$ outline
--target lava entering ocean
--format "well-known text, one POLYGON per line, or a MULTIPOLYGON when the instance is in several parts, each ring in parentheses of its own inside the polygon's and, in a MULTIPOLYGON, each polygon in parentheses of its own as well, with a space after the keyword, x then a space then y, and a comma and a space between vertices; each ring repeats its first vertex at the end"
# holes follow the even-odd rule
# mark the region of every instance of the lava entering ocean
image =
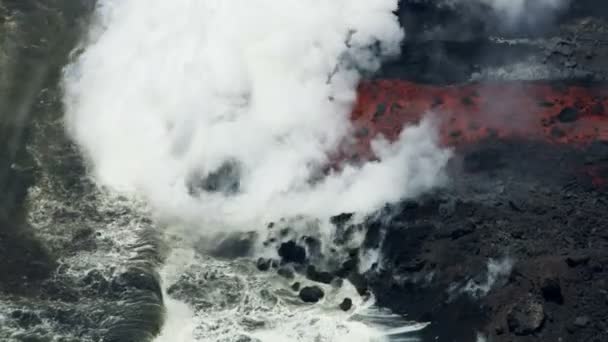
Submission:
POLYGON ((352 118, 358 128, 360 142, 367 142, 377 134, 381 134, 391 139, 395 139, 404 124, 419 121, 424 113, 435 113, 439 118, 442 142, 447 145, 457 145, 475 142, 491 136, 502 138, 515 137, 561 143, 586 144, 596 141, 608 141, 608 87, 604 85, 562 85, 546 82, 507 82, 484 84, 468 84, 457 86, 435 86, 396 80, 379 80, 365 82, 360 85, 357 105, 353 111, 352 118))
MULTIPOLYGON (((358 100, 351 116, 357 131, 358 148, 349 158, 371 157, 370 142, 380 134, 392 141, 397 138, 404 125, 419 122, 424 115, 432 114, 437 118, 442 145, 457 147, 478 142, 486 138, 519 139, 557 144, 567 144, 582 147, 595 143, 608 143, 608 86, 598 83, 584 84, 552 82, 498 82, 442 86, 422 84, 399 80, 383 79, 362 82, 358 89, 358 100)), ((596 185, 605 185, 608 165, 606 162, 588 166, 585 171, 592 176, 596 185)))

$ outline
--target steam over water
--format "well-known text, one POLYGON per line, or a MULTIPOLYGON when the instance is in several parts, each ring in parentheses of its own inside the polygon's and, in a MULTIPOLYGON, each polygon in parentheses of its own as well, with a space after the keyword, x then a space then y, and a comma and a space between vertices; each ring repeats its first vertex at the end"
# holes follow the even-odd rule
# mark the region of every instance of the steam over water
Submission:
POLYGON ((167 323, 158 341, 247 341, 239 336, 269 341, 378 341, 422 328, 374 308, 373 301, 359 300, 353 287, 348 284, 339 289, 327 288, 325 301, 315 306, 303 306, 282 280, 273 275, 256 273, 249 260, 217 260, 198 250, 178 233, 178 225, 207 238, 218 231, 256 231, 272 220, 300 215, 321 220, 344 211, 366 214, 391 201, 418 194, 436 185, 450 153, 437 146, 433 123, 429 120, 405 129, 393 144, 379 138, 371 146, 379 160, 355 166, 346 164, 338 171, 326 172, 327 166, 340 151, 352 148, 353 129, 348 119, 361 75, 378 69, 383 59, 397 55, 403 35, 396 16, 397 0, 262 0, 234 1, 194 0, 101 0, 88 39, 65 71, 64 81, 67 129, 91 165, 94 178, 100 185, 144 199, 172 235, 170 256, 161 271, 168 310, 167 323), (355 312, 339 313, 335 306, 346 296, 355 298, 355 312), (199 289, 184 295, 183 288, 199 289))
POLYGON ((397 7, 397 0, 280 1, 272 0, 246 1, 123 1, 103 0, 98 11, 99 22, 91 31, 90 40, 76 62, 68 68, 65 81, 68 129, 94 166, 94 172, 100 182, 116 189, 136 192, 144 196, 160 214, 205 225, 207 231, 221 223, 222 230, 228 225, 241 229, 243 225, 293 215, 326 216, 343 211, 367 211, 406 195, 414 194, 436 184, 438 173, 448 156, 435 146, 432 125, 426 124, 409 130, 392 147, 380 140, 374 145, 381 162, 350 168, 322 177, 322 171, 331 156, 348 145, 352 131, 348 118, 361 72, 376 71, 382 59, 398 54, 403 33, 393 12, 397 7))

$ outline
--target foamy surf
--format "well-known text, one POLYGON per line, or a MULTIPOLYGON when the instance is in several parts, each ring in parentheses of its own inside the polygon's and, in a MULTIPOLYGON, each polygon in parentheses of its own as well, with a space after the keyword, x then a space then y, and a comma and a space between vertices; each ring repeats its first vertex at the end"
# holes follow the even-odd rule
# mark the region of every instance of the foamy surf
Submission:
POLYGON ((292 280, 287 280, 273 273, 264 273, 257 270, 253 261, 249 259, 223 260, 182 248, 173 251, 161 273, 166 288, 167 320, 161 334, 154 342, 190 342, 207 341, 230 342, 254 341, 269 342, 360 342, 419 341, 415 333, 427 327, 426 323, 409 322, 406 318, 375 306, 373 296, 366 299, 360 297, 353 285, 346 281, 340 286, 321 284, 326 296, 317 304, 304 304, 290 287, 293 282, 301 282, 303 286, 313 283, 299 276, 292 280), (339 305, 344 298, 352 298, 354 307, 347 312, 340 310, 339 305))

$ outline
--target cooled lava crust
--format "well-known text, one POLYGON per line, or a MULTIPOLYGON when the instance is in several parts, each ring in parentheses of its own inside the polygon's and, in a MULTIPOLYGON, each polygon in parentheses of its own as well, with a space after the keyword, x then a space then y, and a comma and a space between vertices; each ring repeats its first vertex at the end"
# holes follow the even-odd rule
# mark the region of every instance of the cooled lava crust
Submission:
POLYGON ((608 341, 608 198, 605 187, 608 174, 608 85, 546 82, 508 82, 444 86, 424 85, 398 80, 375 80, 362 83, 352 117, 360 144, 358 154, 369 155, 369 140, 381 134, 390 139, 396 139, 404 126, 416 123, 425 115, 435 115, 441 143, 454 149, 454 156, 448 168, 449 184, 417 199, 389 205, 379 214, 366 221, 368 230, 365 248, 380 248, 384 259, 382 267, 353 280, 362 288, 371 288, 379 303, 413 319, 433 322, 423 333, 424 341, 471 342, 481 333, 493 342, 543 341, 592 342, 608 341), (487 267, 490 260, 510 260, 514 266, 502 275, 500 271, 486 293, 475 286, 487 284, 492 271, 487 267), (478 291, 465 291, 467 284, 478 291))

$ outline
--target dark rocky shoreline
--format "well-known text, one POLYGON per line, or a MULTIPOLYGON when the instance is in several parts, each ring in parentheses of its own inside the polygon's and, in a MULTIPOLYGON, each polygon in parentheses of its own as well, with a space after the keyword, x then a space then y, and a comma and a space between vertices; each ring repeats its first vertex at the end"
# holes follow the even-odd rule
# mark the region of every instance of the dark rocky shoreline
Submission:
MULTIPOLYGON (((416 320, 432 324, 422 332, 423 341, 474 341, 479 333, 492 341, 605 341, 608 337, 605 319, 608 315, 608 270, 605 265, 608 260, 608 236, 603 228, 608 224, 607 208, 608 198, 604 188, 593 186, 590 176, 578 172, 589 160, 608 153, 608 145, 603 145, 594 151, 535 142, 487 140, 460 150, 451 167, 451 183, 448 187, 414 200, 388 206, 361 225, 352 225, 347 214, 335 217, 337 236, 360 229, 367 233, 363 247, 335 269, 316 270, 312 275, 309 266, 297 266, 312 280, 326 284, 339 278, 347 278, 358 286, 363 296, 369 289, 375 294, 379 305, 416 320), (358 273, 356 266, 365 249, 380 249, 380 264, 363 274, 358 273), (487 151, 491 151, 492 160, 481 160, 487 151)), ((283 262, 301 264, 316 258, 306 237, 281 243, 283 262)))
MULTIPOLYGON (((583 149, 535 142, 488 140, 458 149, 451 168, 451 184, 419 199, 390 205, 360 225, 351 225, 348 213, 333 219, 340 237, 354 230, 367 234, 362 248, 336 251, 335 263, 306 258, 319 252, 318 240, 296 237, 280 251, 282 239, 270 244, 294 270, 264 260, 258 267, 267 271, 276 266, 284 278, 297 271, 318 283, 331 283, 343 277, 354 283, 365 297, 371 289, 380 305, 415 320, 432 322, 422 335, 425 341, 474 341, 479 332, 493 342, 608 341, 608 234, 606 230, 608 198, 605 189, 579 170, 607 162, 608 146, 602 143, 583 149), (383 263, 362 274, 357 272, 358 252, 379 247, 383 263)), ((124 207, 108 212, 97 205, 94 186, 86 178, 86 167, 61 128, 60 73, 85 26, 95 1, 46 0, 0 1, 0 100, 2 115, 0 126, 0 184, 3 190, 0 206, 0 301, 12 303, 9 324, 27 332, 10 338, 19 341, 50 341, 54 337, 40 325, 43 320, 54 321, 59 330, 73 337, 61 341, 149 341, 160 331, 164 317, 163 297, 156 269, 163 261, 163 246, 151 223, 143 218, 140 239, 127 248, 135 253, 122 270, 92 270, 79 278, 67 273, 60 263, 61 256, 88 251, 117 249, 97 235, 115 220, 131 220, 134 214, 124 207), (47 184, 57 203, 66 204, 71 210, 55 209, 52 224, 57 230, 51 239, 34 230, 28 222, 28 189, 47 184)), ((458 12, 441 13, 419 1, 403 1, 400 14, 410 33, 401 58, 387 64, 374 78, 397 78, 437 84, 461 83, 485 77, 484 71, 533 60, 560 72, 547 79, 601 81, 608 79, 608 14, 604 5, 596 9, 594 1, 579 1, 570 15, 565 14, 553 29, 542 32, 521 32, 508 38, 541 39, 540 43, 492 40, 490 36, 502 33, 492 28, 480 30, 467 26, 465 31, 478 35, 456 38, 448 34, 430 39, 416 25, 446 23, 446 18, 464 26, 458 12)), ((319 298, 318 290, 308 287, 304 296, 308 302, 319 298)))

